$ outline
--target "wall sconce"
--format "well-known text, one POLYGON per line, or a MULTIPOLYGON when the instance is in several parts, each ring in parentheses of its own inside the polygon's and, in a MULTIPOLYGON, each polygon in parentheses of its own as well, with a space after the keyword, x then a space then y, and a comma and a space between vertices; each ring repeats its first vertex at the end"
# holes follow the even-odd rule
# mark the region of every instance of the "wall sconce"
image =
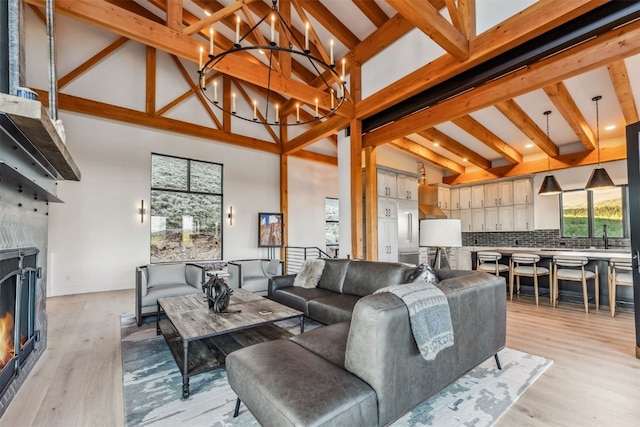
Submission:
POLYGON ((138 212, 140 216, 141 223, 145 222, 144 221, 144 216, 146 212, 145 208, 144 207, 144 200, 141 200, 141 206, 138 211, 138 212))
POLYGON ((233 216, 233 209, 231 205, 229 208, 229 212, 227 216, 229 220, 229 225, 232 226, 233 216))

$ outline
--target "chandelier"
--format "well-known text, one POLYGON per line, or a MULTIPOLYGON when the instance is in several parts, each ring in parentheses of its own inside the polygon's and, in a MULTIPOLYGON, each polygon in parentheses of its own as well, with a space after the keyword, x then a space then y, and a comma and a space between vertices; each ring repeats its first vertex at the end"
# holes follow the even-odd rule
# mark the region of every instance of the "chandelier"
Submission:
MULTIPOLYGON (((277 0, 272 0, 272 12, 263 17, 244 35, 240 35, 240 17, 236 16, 235 39, 233 46, 228 50, 216 52, 214 48, 214 29, 211 25, 208 60, 203 61, 203 47, 200 48, 199 79, 199 86, 202 93, 209 102, 222 111, 240 119, 265 125, 282 126, 302 125, 330 117, 342 106, 346 98, 345 59, 341 60, 341 75, 337 72, 334 60, 333 40, 330 41, 329 62, 311 54, 309 47, 309 22, 305 26, 304 39, 303 44, 280 14, 277 7, 277 0), (251 108, 237 109, 236 93, 232 92, 230 101, 226 106, 219 96, 216 67, 226 56, 251 53, 259 59, 262 55, 268 67, 268 78, 264 100, 252 99, 251 108), (297 100, 287 101, 271 89, 272 73, 277 72, 277 54, 280 52, 291 54, 291 60, 297 58, 302 65, 316 73, 321 81, 314 88, 329 95, 331 108, 320 108, 318 97, 313 105, 297 100), (256 28, 265 22, 270 24, 270 38, 267 42, 260 32, 257 37, 258 44, 248 44, 248 37, 260 31, 256 28), (295 122, 280 119, 282 115, 293 114, 293 105, 295 101, 295 122), (276 40, 276 29, 279 29, 280 44, 276 40), (289 108, 285 111, 285 101, 289 108), (312 110, 311 114, 306 110, 312 110)), ((248 67, 255 65, 247 63, 248 67)))

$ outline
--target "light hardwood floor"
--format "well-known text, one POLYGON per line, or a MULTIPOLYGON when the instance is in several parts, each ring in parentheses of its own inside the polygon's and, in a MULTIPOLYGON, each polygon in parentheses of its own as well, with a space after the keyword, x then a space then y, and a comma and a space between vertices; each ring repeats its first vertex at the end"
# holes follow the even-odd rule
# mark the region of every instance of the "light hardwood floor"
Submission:
MULTIPOLYGON (((634 357, 634 336, 633 315, 628 312, 620 312, 613 319, 606 308, 585 314, 580 306, 564 303, 554 310, 543 303, 537 308, 532 299, 522 297, 521 301, 508 302, 507 346, 552 359, 554 363, 499 422, 497 426, 640 426, 640 361, 634 357)), ((1 420, 0 426, 46 426, 50 427, 123 426, 122 369, 120 347, 120 313, 133 313, 133 291, 110 292, 50 298, 47 302, 49 321, 49 346, 1 420)))

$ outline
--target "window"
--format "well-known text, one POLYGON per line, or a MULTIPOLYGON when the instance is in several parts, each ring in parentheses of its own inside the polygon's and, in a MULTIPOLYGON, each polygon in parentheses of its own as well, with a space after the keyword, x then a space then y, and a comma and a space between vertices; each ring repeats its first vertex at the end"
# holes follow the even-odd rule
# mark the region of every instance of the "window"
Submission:
POLYGON ((326 224, 325 228, 326 244, 326 251, 329 256, 337 258, 339 246, 339 206, 338 199, 334 198, 326 198, 325 203, 325 210, 326 224))
POLYGON ((562 237, 601 237, 604 233, 604 226, 607 225, 607 233, 609 237, 628 237, 628 213, 627 198, 628 186, 618 186, 613 188, 593 191, 580 190, 563 192, 561 199, 562 223, 562 237))
POLYGON ((223 166, 219 164, 156 154, 152 154, 151 163, 151 262, 214 260, 222 260, 222 186, 223 166))

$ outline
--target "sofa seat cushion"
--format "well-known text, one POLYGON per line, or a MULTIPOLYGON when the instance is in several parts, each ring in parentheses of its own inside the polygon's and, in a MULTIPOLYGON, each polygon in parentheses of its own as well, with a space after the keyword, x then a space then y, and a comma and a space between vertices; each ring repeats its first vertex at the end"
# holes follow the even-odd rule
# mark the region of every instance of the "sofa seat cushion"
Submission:
POLYGON ((276 340, 246 347, 229 354, 226 359, 229 384, 262 426, 374 426, 378 424, 376 394, 366 383, 354 375, 289 340, 276 340))
POLYGON ((257 293, 262 292, 266 293, 268 289, 269 280, 266 276, 249 277, 245 275, 241 287, 246 290, 252 292, 257 293))
POLYGON ((297 287, 287 287, 274 290, 271 298, 280 303, 295 309, 301 311, 306 315, 308 315, 307 302, 317 298, 330 296, 335 294, 334 292, 318 288, 310 288, 312 289, 297 287))
POLYGON ((157 310, 157 302, 158 298, 174 296, 187 295, 198 293, 201 293, 202 291, 186 284, 165 284, 163 285, 158 285, 153 287, 149 287, 147 295, 143 296, 141 300, 142 309, 144 313, 152 312, 157 310))
POLYGON ((332 324, 347 321, 351 319, 353 308, 357 301, 362 297, 354 295, 340 294, 333 293, 332 295, 314 299, 308 302, 308 316, 324 324, 332 324))
POLYGON ((318 328, 299 335, 295 335, 289 339, 317 355, 326 359, 338 366, 344 368, 345 355, 350 322, 342 322, 318 328))

